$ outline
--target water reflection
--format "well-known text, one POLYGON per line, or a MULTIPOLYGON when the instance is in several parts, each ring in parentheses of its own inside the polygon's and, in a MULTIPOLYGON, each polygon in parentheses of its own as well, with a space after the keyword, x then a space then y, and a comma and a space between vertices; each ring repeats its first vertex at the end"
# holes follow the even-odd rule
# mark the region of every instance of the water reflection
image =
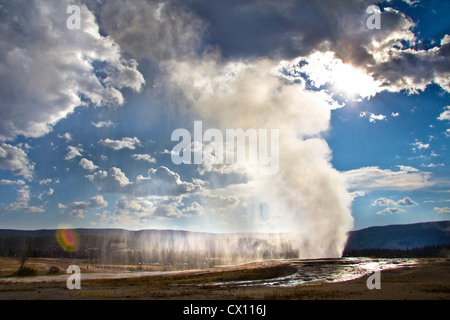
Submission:
POLYGON ((301 284, 315 284, 337 282, 352 280, 374 272, 379 270, 383 270, 402 267, 411 266, 417 263, 417 259, 382 259, 360 258, 344 258, 340 259, 301 260, 283 260, 298 270, 287 276, 277 278, 269 279, 245 281, 236 281, 216 283, 212 285, 221 286, 259 286, 282 287, 293 286, 301 284))

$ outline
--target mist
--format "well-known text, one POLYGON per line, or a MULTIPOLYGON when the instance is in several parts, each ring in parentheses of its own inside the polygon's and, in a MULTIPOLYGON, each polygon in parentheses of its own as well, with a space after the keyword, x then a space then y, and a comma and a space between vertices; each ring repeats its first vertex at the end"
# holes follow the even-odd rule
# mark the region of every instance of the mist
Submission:
MULTIPOLYGON (((329 128, 331 110, 340 106, 322 92, 306 90, 303 83, 291 83, 284 81, 277 62, 266 58, 247 62, 225 61, 221 59, 220 54, 212 54, 196 60, 172 61, 168 64, 168 81, 182 91, 183 97, 188 103, 189 112, 213 128, 224 130, 232 128, 249 129, 279 129, 279 170, 275 175, 263 176, 252 165, 236 166, 210 165, 202 167, 202 172, 219 172, 223 174, 237 173, 247 178, 244 184, 229 185, 221 190, 226 197, 235 196, 246 206, 237 210, 228 212, 228 220, 235 220, 249 232, 257 232, 289 233, 292 237, 288 240, 297 250, 301 258, 340 257, 346 243, 347 233, 352 227, 352 218, 350 210, 351 198, 346 189, 344 177, 331 165, 332 154, 323 136, 329 128)), ((233 225, 226 224, 225 231, 233 231, 233 225)), ((206 205, 206 210, 215 210, 206 205)))

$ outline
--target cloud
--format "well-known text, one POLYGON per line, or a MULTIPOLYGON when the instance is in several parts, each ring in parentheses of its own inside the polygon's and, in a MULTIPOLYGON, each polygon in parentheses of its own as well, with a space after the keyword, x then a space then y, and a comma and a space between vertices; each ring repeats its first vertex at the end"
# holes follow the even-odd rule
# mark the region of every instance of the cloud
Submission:
POLYGON ((403 90, 413 93, 424 90, 426 86, 434 83, 438 85, 445 91, 450 92, 450 85, 449 81, 450 69, 450 64, 447 58, 448 51, 450 47, 450 43, 447 41, 448 35, 438 45, 427 50, 414 49, 416 42, 415 36, 410 39, 404 38, 406 45, 399 45, 402 40, 402 36, 395 41, 385 39, 386 45, 380 44, 370 50, 376 61, 368 70, 373 74, 375 78, 383 82, 383 87, 390 91, 399 91, 403 90))
POLYGON ((49 132, 54 124, 72 112, 77 106, 89 104, 95 106, 120 106, 125 102, 120 90, 127 87, 138 93, 146 81, 137 69, 137 64, 135 60, 124 58, 121 54, 121 47, 110 37, 101 35, 94 14, 83 4, 79 5, 81 12, 82 28, 78 30, 69 30, 66 25, 67 2, 42 1, 30 3, 24 0, 2 1, 0 28, 3 34, 0 40, 0 84, 0 97, 2 104, 0 111, 0 139, 14 138, 18 135, 29 137, 40 137, 49 132), (105 77, 100 78, 96 64, 100 60, 105 67, 101 70, 105 77))
POLYGON ((205 27, 201 20, 188 8, 185 3, 181 6, 175 1, 168 1, 163 3, 155 1, 131 1, 114 0, 105 2, 100 13, 102 24, 102 28, 125 50, 137 58, 146 58, 158 61, 184 56, 191 55, 197 48, 200 45, 201 37, 205 27))
POLYGON ((450 214, 450 207, 435 207, 432 209, 440 214, 450 214))
POLYGON ((116 210, 112 213, 108 211, 101 215, 102 222, 125 224, 128 225, 141 225, 145 220, 154 219, 173 219, 185 217, 199 216, 204 214, 204 209, 198 202, 194 201, 187 207, 183 202, 183 196, 162 196, 140 197, 135 197, 130 195, 126 195, 117 200, 115 206, 116 210))
POLYGON ((377 198, 372 204, 372 206, 395 206, 396 204, 396 202, 394 200, 385 198, 377 198))
POLYGON ((180 177, 177 173, 173 172, 166 167, 162 166, 155 169, 152 168, 148 170, 148 176, 137 175, 135 182, 130 182, 124 173, 119 168, 113 167, 108 172, 100 170, 91 175, 87 176, 94 184, 101 193, 114 193, 128 195, 132 195, 137 197, 150 196, 177 196, 185 194, 194 193, 200 191, 201 187, 198 181, 194 182, 188 182, 182 181, 180 177))
POLYGON ((151 163, 156 163, 156 159, 151 156, 152 155, 146 154, 133 154, 132 157, 136 160, 140 160, 145 161, 151 163))
POLYGON ((1 179, 0 181, 0 185, 24 185, 25 183, 25 181, 18 179, 20 180, 15 180, 1 179))
POLYGON ((386 116, 381 114, 377 115, 373 113, 364 111, 362 112, 360 112, 360 117, 363 118, 369 117, 369 122, 371 123, 375 123, 376 121, 385 120, 388 118, 386 116))
POLYGON ((32 179, 34 172, 34 163, 30 162, 27 155, 25 151, 15 146, 5 143, 1 143, 0 148, 0 169, 10 170, 15 175, 23 176, 25 179, 30 180, 32 179))
POLYGON ((127 216, 131 212, 139 218, 145 217, 153 214, 155 209, 153 204, 154 203, 150 201, 145 199, 129 199, 126 197, 121 197, 116 203, 117 214, 123 215, 126 211, 127 216))
POLYGON ((64 159, 66 160, 70 160, 76 157, 80 157, 82 156, 81 152, 83 152, 83 149, 81 147, 69 146, 67 148, 67 152, 64 159))
POLYGON ((84 169, 91 171, 98 169, 98 166, 93 163, 92 161, 85 158, 82 158, 79 163, 80 166, 84 169))
POLYGON ((124 188, 130 184, 130 182, 124 173, 119 168, 113 167, 108 171, 100 170, 91 175, 87 176, 94 184, 98 188, 100 192, 105 193, 118 193, 126 189, 124 188))
POLYGON ((427 149, 431 146, 430 145, 429 143, 425 144, 421 142, 416 139, 416 140, 413 144, 412 142, 413 147, 414 145, 413 150, 416 150, 416 148, 420 150, 423 149, 427 149))
POLYGON ((31 198, 29 187, 28 185, 24 185, 19 189, 17 191, 17 197, 15 202, 11 203, 7 206, 6 205, 5 210, 14 211, 30 212, 35 213, 39 212, 40 213, 45 212, 45 211, 42 206, 37 206, 29 205, 31 198))
POLYGON ((134 183, 130 187, 134 195, 139 196, 155 195, 164 196, 176 196, 198 192, 201 188, 197 182, 190 182, 182 181, 180 175, 163 166, 161 166, 155 169, 152 168, 148 170, 148 176, 146 177, 139 175, 134 183))
POLYGON ((437 119, 440 120, 450 120, 450 106, 446 106, 444 109, 444 110, 439 116, 437 119))
POLYGON ((372 204, 372 206, 415 206, 419 204, 417 203, 410 198, 408 197, 406 197, 398 201, 397 202, 391 199, 386 198, 382 197, 384 198, 379 198, 375 200, 372 204))
POLYGON ((51 178, 47 178, 45 179, 41 179, 39 182, 40 185, 43 185, 48 184, 52 182, 52 179, 51 178))
POLYGON ((64 210, 64 209, 68 208, 69 210, 69 214, 76 217, 81 218, 85 218, 86 214, 89 209, 96 209, 106 207, 108 204, 103 198, 101 195, 99 195, 92 197, 88 202, 76 201, 78 202, 73 202, 67 205, 64 205, 60 203, 58 205, 59 208, 64 210))
POLYGON ((115 124, 110 120, 105 121, 93 122, 91 120, 91 125, 97 128, 99 128, 115 126, 115 124))
POLYGON ((204 208, 199 203, 194 201, 191 205, 182 209, 183 215, 188 216, 200 216, 204 214, 204 208))
MULTIPOLYGON (((226 59, 235 60, 249 60, 264 57, 279 60, 291 60, 300 57, 307 57, 316 52, 334 52, 336 59, 342 60, 344 69, 352 70, 348 66, 358 66, 361 75, 360 79, 368 79, 370 82, 360 81, 355 85, 366 84, 361 87, 369 90, 361 90, 363 96, 370 96, 381 90, 418 92, 433 83, 440 85, 445 91, 450 91, 449 74, 449 64, 446 54, 450 45, 450 36, 446 35, 439 44, 427 50, 418 50, 418 40, 414 32, 415 23, 404 13, 386 6, 381 13, 382 28, 374 32, 366 27, 367 14, 365 9, 374 2, 351 0, 341 1, 337 4, 326 1, 314 2, 306 1, 286 1, 281 4, 277 1, 266 0, 255 2, 234 2, 221 4, 214 1, 183 1, 186 11, 190 13, 190 18, 179 16, 180 24, 191 25, 190 21, 200 21, 202 25, 207 27, 207 32, 191 28, 187 34, 191 35, 196 32, 208 40, 210 44, 219 50, 226 59), (378 84, 374 86, 367 85, 371 82, 378 84), (318 24, 317 20, 328 22, 318 24)), ((174 11, 169 2, 164 8, 166 12, 174 11)), ((350 77, 343 77, 339 84, 351 81, 350 77)), ((156 46, 162 46, 157 42, 152 42, 156 46)), ((170 45, 165 39, 162 43, 170 45)))
POLYGON ((314 51, 309 56, 297 58, 291 61, 281 63, 283 75, 290 81, 296 81, 302 83, 304 78, 308 81, 310 85, 316 88, 321 88, 325 85, 330 85, 329 91, 337 92, 345 95, 346 98, 368 98, 376 95, 377 92, 381 91, 379 81, 374 80, 372 76, 368 74, 363 70, 354 67, 350 64, 346 64, 332 51, 320 52, 322 51, 314 51))
POLYGON ((131 138, 129 137, 125 137, 120 140, 113 140, 108 138, 103 140, 100 140, 99 143, 110 148, 114 150, 119 150, 125 148, 127 148, 133 150, 138 146, 141 145, 140 140, 136 137, 131 138))
MULTIPOLYGON (((151 60, 160 64, 158 69, 165 69, 161 64, 193 59, 208 52, 217 51, 228 61, 250 61, 264 57, 277 61, 309 57, 309 63, 305 67, 311 66, 313 53, 319 54, 332 53, 332 58, 322 65, 349 72, 332 72, 333 76, 347 76, 331 80, 335 85, 350 88, 348 81, 357 85, 367 82, 349 76, 350 71, 369 81, 357 91, 363 96, 370 96, 382 89, 394 91, 405 90, 419 90, 434 82, 448 91, 449 65, 446 53, 450 44, 448 35, 439 44, 427 50, 416 50, 417 40, 413 32, 414 23, 404 13, 386 7, 382 13, 383 28, 374 32, 365 27, 366 15, 365 10, 371 1, 346 0, 336 4, 327 2, 293 1, 280 2, 268 0, 247 3, 236 1, 225 4, 208 1, 183 1, 182 7, 178 1, 157 2, 147 1, 108 1, 102 4, 89 0, 80 5, 83 24, 81 30, 70 30, 65 26, 67 4, 42 1, 31 4, 22 0, 4 2, 2 11, 17 13, 6 15, 1 24, 3 30, 0 51, 2 70, 0 96, 3 102, 0 117, 0 137, 12 138, 20 134, 31 137, 40 137, 51 130, 51 126, 72 112, 78 105, 109 106, 123 105, 124 99, 120 91, 125 86, 139 93, 145 81, 134 58, 151 60)), ((107 121, 96 125, 108 125, 107 121)))
POLYGON ((440 85, 443 89, 449 91, 449 64, 446 55, 450 42, 448 35, 439 44, 427 50, 417 50, 418 41, 413 31, 415 24, 410 18, 400 11, 387 7, 381 12, 382 28, 376 32, 367 28, 366 23, 367 17, 366 8, 374 3, 369 1, 345 0, 337 4, 326 1, 311 2, 306 0, 281 2, 269 0, 246 2, 235 1, 225 4, 216 1, 196 0, 183 1, 183 7, 176 0, 163 3, 144 1, 122 2, 118 0, 105 2, 99 14, 103 30, 114 38, 121 48, 135 57, 150 59, 154 61, 183 60, 213 50, 220 51, 224 59, 239 61, 256 59, 264 57, 280 61, 310 57, 314 53, 321 55, 327 52, 334 53, 332 64, 319 62, 326 66, 349 71, 327 73, 329 82, 348 88, 344 83, 352 82, 364 98, 382 90, 416 92, 433 83, 440 85), (317 20, 328 22, 318 24, 317 20), (359 77, 349 76, 350 72, 359 77))
POLYGON ((397 204, 397 205, 408 206, 415 206, 419 204, 417 203, 408 197, 405 197, 405 198, 398 201, 397 204))
POLYGON ((434 184, 430 181, 431 175, 429 172, 422 172, 415 168, 407 166, 398 166, 399 170, 395 171, 388 169, 381 169, 377 166, 370 167, 365 167, 344 172, 349 189, 368 190, 372 189, 389 190, 401 190, 405 191, 410 190, 415 190, 431 186, 434 184))
POLYGON ((54 193, 54 189, 53 188, 49 188, 49 190, 45 191, 44 191, 37 196, 38 199, 42 199, 43 196, 49 196, 53 194, 54 193))
POLYGON ((61 135, 58 134, 58 136, 57 134, 58 138, 65 139, 67 143, 68 142, 69 142, 73 140, 73 137, 71 133, 67 132, 61 135))
POLYGON ((392 214, 407 212, 404 210, 399 208, 393 207, 392 208, 390 207, 377 212, 377 214, 381 215, 392 214))

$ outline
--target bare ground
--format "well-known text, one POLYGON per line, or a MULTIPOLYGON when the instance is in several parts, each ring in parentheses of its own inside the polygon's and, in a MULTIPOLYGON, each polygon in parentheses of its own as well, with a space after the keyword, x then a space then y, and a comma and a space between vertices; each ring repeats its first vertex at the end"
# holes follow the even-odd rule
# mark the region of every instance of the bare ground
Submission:
MULTIPOLYGON (((82 280, 80 291, 67 289, 65 281, 41 282, 6 283, 0 281, 0 299, 5 300, 17 299, 22 300, 108 300, 121 299, 140 300, 144 299, 157 300, 223 300, 343 300, 450 300, 450 259, 420 259, 420 263, 411 267, 387 270, 381 271, 381 289, 369 290, 366 285, 367 276, 354 280, 344 282, 315 285, 301 285, 293 287, 255 287, 213 286, 212 283, 245 280, 266 279, 286 275, 293 272, 292 267, 286 264, 250 265, 201 271, 188 271, 180 273, 141 277, 137 278, 82 280)), ((39 267, 49 263, 56 264, 63 270, 71 261, 41 261, 34 261, 34 265, 39 267)), ((3 259, 0 270, 3 277, 8 271, 3 259)), ((12 270, 16 267, 11 259, 9 268, 12 270)), ((82 265, 82 270, 87 271, 87 265, 82 265)), ((93 271, 92 266, 88 272, 93 271)))

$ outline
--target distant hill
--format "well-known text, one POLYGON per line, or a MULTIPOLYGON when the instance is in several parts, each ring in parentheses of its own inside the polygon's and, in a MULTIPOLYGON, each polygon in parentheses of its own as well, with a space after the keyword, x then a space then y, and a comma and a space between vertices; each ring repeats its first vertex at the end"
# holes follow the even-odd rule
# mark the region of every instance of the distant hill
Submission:
POLYGON ((286 235, 254 233, 250 234, 240 233, 221 234, 178 230, 145 230, 133 231, 121 229, 74 229, 72 235, 77 245, 70 248, 57 240, 58 236, 57 230, 0 230, 0 256, 15 257, 27 256, 34 257, 67 258, 87 259, 93 262, 120 264, 142 264, 184 265, 192 267, 221 264, 226 262, 237 263, 243 260, 270 259, 279 258, 293 258, 299 256, 299 251, 293 247, 286 235))
MULTIPOLYGON (((145 230, 133 231, 122 229, 74 229, 77 239, 77 246, 72 250, 63 247, 57 240, 57 230, 0 230, 0 256, 15 257, 26 255, 30 257, 76 258, 87 259, 93 262, 127 264, 153 263, 158 264, 186 264, 190 266, 212 265, 226 261, 237 262, 241 259, 255 259, 294 258, 301 257, 301 248, 296 248, 284 234, 251 234, 239 233, 221 234, 175 230, 145 230)), ((344 254, 369 254, 365 249, 390 250, 401 250, 446 244, 450 245, 450 221, 372 227, 350 232, 344 254)))
POLYGON ((391 225, 387 226, 371 227, 351 232, 348 239, 345 251, 367 249, 409 249, 444 244, 450 244, 450 221, 442 221, 440 222, 432 222, 401 225, 391 225))

